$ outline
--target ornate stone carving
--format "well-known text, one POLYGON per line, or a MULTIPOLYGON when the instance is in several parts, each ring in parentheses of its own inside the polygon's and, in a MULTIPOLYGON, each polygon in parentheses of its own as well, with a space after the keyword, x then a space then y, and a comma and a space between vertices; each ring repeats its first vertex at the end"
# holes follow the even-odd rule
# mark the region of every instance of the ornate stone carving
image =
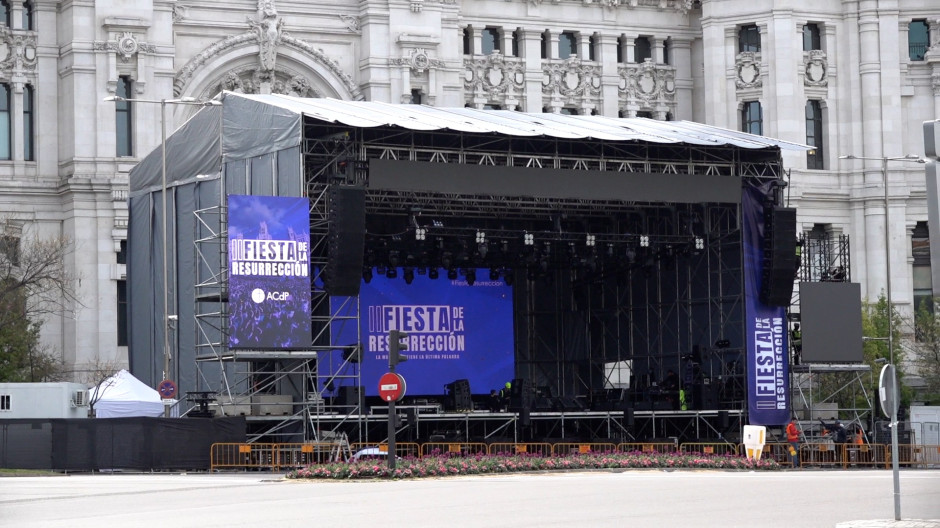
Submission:
MULTIPOLYGON (((671 8, 682 14, 687 14, 692 8, 694 4, 694 0, 581 0, 583 5, 595 5, 610 9, 615 9, 623 6, 634 8, 639 6, 656 8, 662 10, 671 8)), ((558 4, 561 0, 521 0, 529 4, 537 6, 546 3, 558 4)), ((454 0, 442 0, 442 3, 453 3, 454 0)))
POLYGON ((127 62, 135 55, 141 52, 152 53, 156 53, 156 45, 144 43, 139 41, 136 35, 131 32, 123 32, 119 35, 115 34, 113 39, 105 42, 96 41, 92 44, 95 51, 108 51, 117 53, 123 62, 127 62))
POLYGON ((501 104, 508 93, 513 90, 522 90, 525 78, 524 73, 524 65, 521 59, 515 58, 507 58, 497 52, 481 58, 464 60, 465 75, 464 82, 465 93, 470 96, 477 95, 485 97, 491 101, 501 104))
POLYGON ((390 60, 390 65, 408 66, 416 73, 422 73, 432 68, 442 68, 444 64, 443 60, 430 58, 426 50, 422 48, 412 48, 409 55, 410 56, 397 59, 390 60))
POLYGON ((188 16, 189 7, 181 4, 175 3, 172 8, 172 18, 174 23, 183 21, 188 16))
POLYGON ((940 72, 936 72, 931 75, 931 77, 933 92, 934 96, 940 96, 940 72))
POLYGON ((281 42, 283 20, 279 19, 273 0, 258 0, 258 20, 248 19, 248 24, 255 30, 259 46, 259 59, 262 72, 271 72, 275 69, 278 46, 281 42))
POLYGON ((4 26, 0 28, 0 71, 9 74, 27 72, 35 72, 37 61, 37 45, 35 33, 14 33, 8 28, 4 26))
POLYGON ((738 89, 749 88, 760 88, 762 84, 760 64, 760 55, 754 52, 740 52, 736 58, 736 85, 738 89))
POLYGON ((270 83, 271 93, 281 94, 302 97, 323 97, 323 94, 312 86, 308 79, 298 74, 282 70, 271 72, 262 71, 250 66, 228 71, 218 84, 218 91, 230 91, 238 93, 253 94, 259 93, 262 83, 270 83))
POLYGON ((357 17, 346 15, 341 14, 339 17, 350 31, 357 34, 361 34, 361 28, 360 19, 357 17))
POLYGON ((410 7, 411 11, 417 13, 422 11, 423 9, 424 0, 411 0, 410 5, 410 7))
POLYGON ((361 100, 363 97, 359 88, 351 76, 343 70, 337 62, 331 59, 320 49, 314 49, 312 45, 302 40, 295 38, 284 32, 282 39, 285 44, 292 46, 314 57, 319 62, 325 66, 344 83, 354 99, 361 100))
POLYGON ((826 53, 821 50, 804 51, 804 84, 807 86, 818 86, 823 87, 828 85, 828 65, 826 53))
POLYGON ((618 68, 618 73, 620 78, 619 91, 628 104, 650 108, 675 103, 676 86, 675 81, 675 67, 655 64, 648 60, 641 64, 631 65, 625 65, 618 68))
POLYGON ((600 94, 600 68, 592 65, 583 64, 580 59, 573 57, 560 62, 553 62, 543 67, 543 83, 542 90, 543 94, 551 94, 556 93, 566 97, 596 95, 600 94))

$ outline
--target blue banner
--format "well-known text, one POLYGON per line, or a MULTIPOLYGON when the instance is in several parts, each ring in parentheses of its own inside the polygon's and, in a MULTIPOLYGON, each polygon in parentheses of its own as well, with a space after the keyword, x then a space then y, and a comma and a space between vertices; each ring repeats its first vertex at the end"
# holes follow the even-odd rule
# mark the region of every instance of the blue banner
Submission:
POLYGON ((763 267, 764 227, 764 204, 769 188, 747 188, 742 198, 742 220, 744 260, 745 324, 747 379, 748 421, 752 425, 781 425, 787 423, 790 418, 788 359, 788 339, 785 307, 768 307, 759 301, 763 267))
POLYGON ((229 348, 271 350, 308 348, 311 344, 311 305, 309 198, 266 196, 228 195, 229 329, 229 348))
MULTIPOLYGON (((377 273, 370 282, 362 284, 359 299, 361 337, 357 338, 355 326, 334 324, 333 342, 338 345, 350 345, 360 342, 362 348, 361 379, 367 395, 377 395, 379 377, 388 370, 388 331, 393 329, 406 332, 408 349, 401 353, 409 358, 397 367, 397 372, 406 379, 408 396, 443 395, 444 385, 459 379, 468 379, 472 394, 489 394, 491 390, 498 390, 514 378, 514 345, 512 289, 502 280, 478 280, 471 286, 463 279, 431 279, 425 274, 416 274, 411 285, 400 278, 390 279, 377 273)), ((331 299, 333 313, 343 320, 344 310, 354 308, 347 298, 335 297, 331 299)), ((476 274, 482 277, 488 275, 488 269, 479 269, 476 274)))

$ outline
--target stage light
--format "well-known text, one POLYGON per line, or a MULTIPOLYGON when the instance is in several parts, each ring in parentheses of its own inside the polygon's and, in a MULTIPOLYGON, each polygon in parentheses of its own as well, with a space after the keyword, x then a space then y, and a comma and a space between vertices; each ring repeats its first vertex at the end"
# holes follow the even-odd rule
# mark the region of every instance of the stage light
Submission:
POLYGON ((494 267, 489 269, 489 277, 491 281, 495 281, 499 279, 499 270, 494 267))
POLYGON ((476 234, 476 242, 477 244, 481 244, 485 243, 485 239, 486 237, 485 232, 481 231, 477 231, 476 234))
POLYGON ((696 250, 700 250, 704 249, 704 241, 703 239, 699 237, 695 237, 695 244, 694 246, 696 250))
POLYGON ((450 268, 447 272, 447 278, 450 280, 456 280, 458 277, 458 273, 456 269, 454 268, 450 268))
POLYGON ((431 279, 435 279, 435 280, 439 278, 439 273, 438 268, 434 267, 428 269, 428 277, 431 279))
POLYGON ((412 284, 415 275, 413 268, 404 268, 403 272, 403 276, 404 280, 408 285, 412 284))
POLYGON ((390 251, 388 261, 390 268, 389 272, 393 268, 397 267, 399 262, 399 251, 390 251))
POLYGON ((392 279, 397 278, 398 274, 397 272, 397 268, 393 267, 389 267, 386 272, 386 277, 390 279, 392 279))
POLYGON ((471 268, 465 269, 465 277, 468 285, 473 286, 475 282, 476 278, 476 274, 475 269, 471 268))
POLYGON ((364 268, 362 274, 363 279, 367 284, 371 281, 373 277, 373 273, 372 268, 364 268))
POLYGON ((524 245, 530 246, 534 245, 534 235, 529 233, 525 233, 524 236, 524 245))
POLYGON ((639 238, 639 245, 642 247, 649 247, 649 236, 647 235, 641 235, 639 238))
POLYGON ((426 238, 426 232, 427 232, 425 228, 416 228, 415 231, 415 239, 421 241, 425 240, 426 238))
POLYGON ((514 274, 512 270, 508 269, 504 271, 504 279, 507 286, 511 286, 513 283, 514 278, 514 274))
POLYGON ((586 246, 591 247, 595 246, 595 244, 596 240, 595 235, 589 234, 586 237, 586 246))

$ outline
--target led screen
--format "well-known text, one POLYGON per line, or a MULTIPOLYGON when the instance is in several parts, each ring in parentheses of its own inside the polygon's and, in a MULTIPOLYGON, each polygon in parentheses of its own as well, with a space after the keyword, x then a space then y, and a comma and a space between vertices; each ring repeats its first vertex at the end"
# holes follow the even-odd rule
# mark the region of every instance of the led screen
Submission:
MULTIPOLYGON (((472 394, 488 394, 493 389, 498 389, 514 377, 513 318, 512 289, 501 280, 477 280, 472 287, 463 278, 451 280, 445 278, 431 279, 425 274, 417 274, 410 285, 400 277, 392 279, 376 274, 369 283, 363 283, 360 291, 361 379, 366 395, 378 395, 378 378, 388 370, 388 331, 394 329, 407 333, 408 350, 402 353, 409 358, 395 370, 405 378, 408 396, 445 394, 444 386, 458 379, 468 379, 472 394)), ((334 325, 333 342, 341 345, 357 343, 355 323, 334 325)), ((355 305, 344 298, 332 298, 333 311, 340 315, 355 305)), ((478 270, 478 276, 488 275, 488 270, 478 270)))
POLYGON ((309 347, 311 343, 309 239, 309 202, 308 198, 263 196, 228 195, 229 315, 229 349, 295 349, 309 347))

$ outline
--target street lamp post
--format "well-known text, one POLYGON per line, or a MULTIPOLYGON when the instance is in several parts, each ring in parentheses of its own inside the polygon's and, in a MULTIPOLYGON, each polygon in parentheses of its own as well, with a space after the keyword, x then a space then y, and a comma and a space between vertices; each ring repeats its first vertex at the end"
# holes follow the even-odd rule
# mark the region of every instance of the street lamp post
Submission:
MULTIPOLYGON (((169 265, 168 234, 169 227, 168 220, 169 209, 168 204, 167 166, 166 149, 167 144, 166 127, 166 106, 170 104, 200 106, 214 106, 221 105, 221 101, 215 100, 202 101, 191 97, 185 97, 177 99, 146 99, 128 98, 117 96, 109 96, 104 98, 104 102, 118 102, 160 104, 161 117, 160 121, 161 127, 161 192, 163 203, 161 232, 163 249, 162 253, 163 267, 162 274, 164 323, 163 328, 164 349, 163 380, 170 380, 170 363, 172 354, 169 336, 170 332, 171 322, 177 320, 178 316, 169 314, 169 280, 168 269, 169 265)), ((168 403, 165 407, 165 417, 170 417, 170 407, 168 403)))
MULTIPOLYGON (((889 354, 889 362, 894 368, 893 333, 893 312, 891 278, 891 260, 889 210, 889 182, 886 164, 890 161, 905 161, 919 163, 925 163, 923 159, 913 155, 909 155, 901 157, 868 157, 851 155, 839 156, 839 159, 861 160, 880 161, 884 195, 884 211, 885 215, 884 224, 886 264, 886 280, 885 291, 888 317, 887 324, 887 343, 889 354)), ((892 461, 894 488, 894 500, 895 520, 901 520, 898 450, 897 417, 894 411, 889 418, 891 422, 892 461)))

